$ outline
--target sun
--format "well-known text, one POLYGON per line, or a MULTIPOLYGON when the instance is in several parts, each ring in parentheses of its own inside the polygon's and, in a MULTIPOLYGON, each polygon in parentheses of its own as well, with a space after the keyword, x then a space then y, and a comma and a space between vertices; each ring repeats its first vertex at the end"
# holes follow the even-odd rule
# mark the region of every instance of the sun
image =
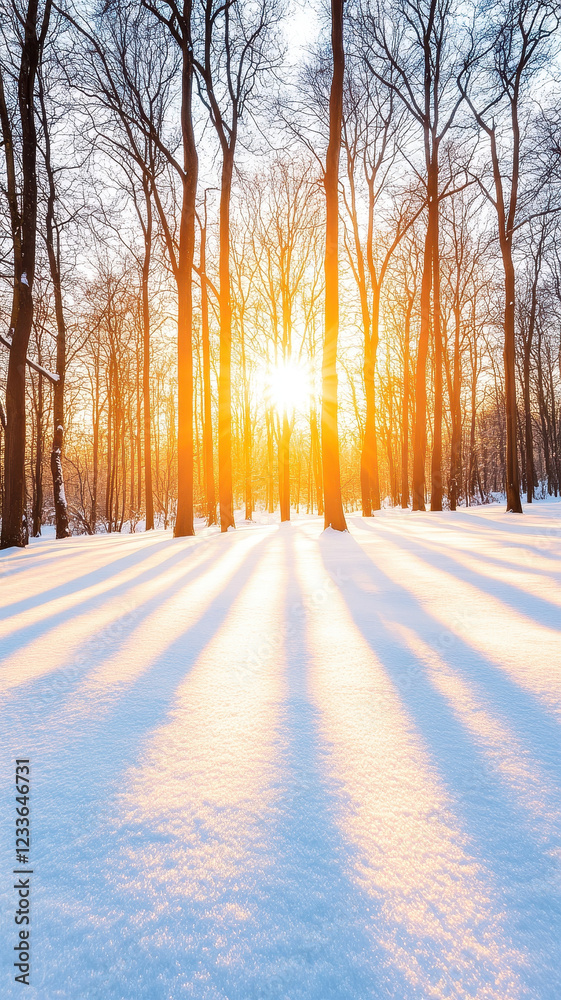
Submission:
POLYGON ((292 360, 288 360, 273 367, 266 372, 264 378, 264 388, 266 401, 280 412, 286 412, 291 413, 308 407, 312 394, 312 386, 310 373, 307 367, 292 360))

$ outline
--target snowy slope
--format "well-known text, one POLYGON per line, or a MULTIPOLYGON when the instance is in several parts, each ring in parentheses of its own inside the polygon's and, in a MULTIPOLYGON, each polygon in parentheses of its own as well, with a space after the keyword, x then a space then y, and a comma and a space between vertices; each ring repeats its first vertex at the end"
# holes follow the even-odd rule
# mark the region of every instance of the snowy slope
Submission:
POLYGON ((387 511, 368 521, 351 516, 349 534, 323 533, 317 518, 174 541, 169 533, 50 540, 4 555, 0 563, 2 933, 0 995, 63 1000, 445 1000, 560 1000, 561 991, 561 504, 547 502, 516 518, 495 507, 434 515, 387 511), (31 757, 33 845, 32 987, 13 983, 13 759, 31 757))

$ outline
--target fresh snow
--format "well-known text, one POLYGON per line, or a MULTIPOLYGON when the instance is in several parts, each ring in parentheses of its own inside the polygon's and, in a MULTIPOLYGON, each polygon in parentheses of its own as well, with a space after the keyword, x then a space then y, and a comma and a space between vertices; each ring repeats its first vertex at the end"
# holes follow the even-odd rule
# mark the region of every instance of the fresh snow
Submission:
POLYGON ((14 977, 14 758, 32 759, 32 983, 24 996, 48 1000, 279 1000, 558 1000, 561 995, 561 503, 536 504, 520 518, 496 506, 435 514, 385 511, 370 520, 349 516, 349 533, 322 532, 320 519, 302 517, 291 524, 258 524, 176 540, 167 532, 41 540, 2 557, 0 598, 2 778, 2 998, 23 997, 14 977))

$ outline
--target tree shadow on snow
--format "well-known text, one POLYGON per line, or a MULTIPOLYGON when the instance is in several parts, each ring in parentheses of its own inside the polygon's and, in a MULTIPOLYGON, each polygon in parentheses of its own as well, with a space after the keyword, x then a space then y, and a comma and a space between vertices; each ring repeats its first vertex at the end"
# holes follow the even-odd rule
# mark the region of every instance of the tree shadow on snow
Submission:
MULTIPOLYGON (((536 950, 536 942, 550 941, 551 955, 543 956, 542 983, 561 985, 558 970, 561 966, 561 914, 558 904, 558 873, 554 855, 561 847, 558 807, 561 784, 561 761, 559 727, 536 700, 456 634, 449 651, 438 645, 444 629, 404 586, 394 583, 349 534, 337 539, 322 537, 319 544, 326 571, 335 579, 342 563, 347 577, 337 583, 353 622, 376 656, 430 753, 431 760, 448 792, 449 799, 467 835, 471 852, 493 878, 493 889, 505 911, 505 924, 513 944, 531 953, 536 950), (432 681, 426 663, 397 638, 391 626, 394 622, 412 630, 447 662, 449 666, 467 685, 477 684, 477 694, 484 697, 485 708, 502 718, 531 752, 547 777, 546 793, 556 830, 541 829, 542 816, 531 815, 490 759, 485 747, 469 732, 432 681), (364 589, 365 579, 374 587, 375 594, 364 589)), ((533 607, 543 613, 544 602, 534 601, 533 607)), ((454 560, 445 560, 449 571, 454 571, 454 560)), ((477 583, 477 574, 469 574, 477 583)))

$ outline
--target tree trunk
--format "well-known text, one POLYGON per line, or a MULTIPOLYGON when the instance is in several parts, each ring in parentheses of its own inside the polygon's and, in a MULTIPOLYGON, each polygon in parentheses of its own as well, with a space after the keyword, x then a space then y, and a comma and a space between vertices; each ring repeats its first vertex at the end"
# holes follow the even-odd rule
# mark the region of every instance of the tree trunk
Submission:
POLYGON ((425 240, 423 267, 420 298, 421 320, 415 375, 415 406, 413 454, 412 501, 413 510, 425 511, 425 468, 427 437, 426 422, 427 413, 426 364, 429 340, 430 322, 430 301, 432 281, 432 242, 430 211, 425 240))
POLYGON ((475 432, 476 432, 476 401, 477 379, 477 368, 478 360, 476 331, 474 326, 473 336, 474 336, 472 352, 472 373, 471 396, 470 435, 469 460, 467 477, 466 492, 466 500, 469 506, 470 499, 475 496, 475 479, 476 457, 475 432))
POLYGON ((198 170, 198 161, 192 117, 193 63, 193 50, 191 38, 191 20, 192 0, 186 0, 183 12, 184 19, 182 53, 182 91, 181 114, 184 166, 178 271, 177 277, 178 305, 178 433, 177 446, 178 492, 177 508, 174 532, 175 537, 194 535, 193 488, 193 361, 192 338, 193 311, 192 306, 192 277, 195 241, 196 197, 198 170))
POLYGON ((64 437, 64 393, 66 369, 66 328, 63 308, 60 257, 59 235, 55 220, 56 187, 54 170, 52 164, 49 125, 46 110, 42 81, 39 80, 39 92, 45 149, 44 153, 48 184, 48 194, 46 218, 46 244, 55 305, 55 314, 57 327, 56 350, 56 371, 59 381, 54 385, 53 402, 53 440, 50 459, 55 509, 56 539, 69 537, 71 533, 69 523, 62 460, 64 437))
POLYGON ((313 464, 313 469, 316 494, 317 512, 320 516, 324 514, 323 503, 322 475, 321 456, 321 451, 316 411, 312 408, 310 412, 310 426, 311 448, 313 464))
POLYGON ((243 398, 242 409, 243 464, 244 476, 245 520, 251 522, 253 511, 252 480, 252 436, 249 382, 246 360, 245 337, 243 318, 240 318, 240 340, 242 371, 242 394, 243 398))
POLYGON ((374 284, 373 269, 372 267, 373 286, 372 301, 370 357, 371 361, 370 415, 369 420, 367 411, 368 433, 370 440, 369 452, 370 458, 370 495, 373 510, 380 510, 381 506, 376 415, 375 375, 379 337, 380 315, 380 301, 381 279, 378 284, 374 284))
POLYGON ((517 416, 515 364, 515 275, 509 241, 507 247, 502 247, 505 276, 504 350, 506 419, 506 478, 507 512, 522 513, 518 459, 516 426, 517 416))
POLYGON ((92 482, 90 524, 91 535, 95 533, 97 521, 97 506, 99 463, 99 445, 100 403, 99 399, 100 395, 99 376, 99 357, 95 358, 95 366, 94 400, 93 411, 93 431, 92 482))
POLYGON ((460 393, 461 381, 460 336, 461 319, 459 302, 456 297, 454 304, 454 319, 455 323, 454 340, 454 363, 452 387, 451 412, 452 431, 451 435, 450 480, 450 509, 455 512, 459 498, 461 486, 461 401, 460 393))
POLYGON ((532 503, 534 495, 534 490, 537 484, 534 459, 534 449, 530 389, 531 356, 536 320, 538 301, 538 284, 545 234, 543 230, 534 260, 534 272, 532 284, 531 302, 527 334, 524 344, 523 385, 525 420, 525 439, 527 490, 527 502, 532 503))
MULTIPOLYGON (((37 30, 38 0, 30 0, 24 22, 18 85, 18 103, 22 145, 21 162, 23 185, 21 208, 21 255, 18 261, 19 246, 14 244, 14 281, 18 303, 9 357, 6 390, 6 428, 3 518, 0 547, 24 546, 29 542, 26 509, 25 468, 26 420, 25 392, 26 360, 33 319, 33 306, 32 291, 35 269, 37 206, 36 152, 37 146, 35 123, 34 90, 40 51, 40 45, 37 30)), ((46 34, 50 13, 50 3, 47 2, 43 16, 42 35, 46 34)))
POLYGON ((291 433, 290 424, 286 408, 283 413, 279 441, 278 459, 279 475, 279 485, 280 517, 282 522, 290 520, 290 439, 291 433))
POLYGON ((110 503, 111 486, 112 478, 112 453, 113 431, 113 398, 112 375, 112 363, 111 360, 109 364, 108 381, 108 390, 107 397, 108 401, 107 424, 107 470, 105 500, 105 517, 108 523, 108 531, 111 531, 111 518, 112 502, 110 503))
MULTIPOLYGON (((40 537, 41 533, 43 506, 43 482, 42 473, 43 451, 43 379, 40 374, 38 378, 36 412, 36 431, 34 473, 34 491, 32 513, 32 537, 40 537)), ((39 355, 39 364, 41 360, 39 355)))
POLYGON ((33 304, 31 290, 25 282, 20 289, 18 313, 9 356, 6 395, 6 415, 7 425, 5 435, 4 497, 2 526, 1 549, 13 546, 24 547, 28 542, 28 529, 26 509, 25 469, 26 431, 25 382, 27 348, 31 331, 33 315, 33 304))
MULTIPOLYGON (((377 457, 377 446, 375 435, 374 361, 372 353, 371 321, 368 300, 368 294, 363 253, 360 236, 358 216, 356 205, 356 193, 354 173, 354 155, 351 159, 347 145, 348 178, 351 198, 350 209, 356 255, 356 279, 359 293, 364 341, 364 355, 363 372, 365 392, 366 412, 360 460, 360 480, 362 516, 367 517, 372 516, 372 487, 371 472, 377 457)), ((370 249, 373 227, 372 222, 374 201, 373 196, 373 185, 369 184, 369 203, 368 248, 370 249)))
POLYGON ((151 422, 150 361, 150 342, 151 338, 150 319, 149 284, 153 224, 151 195, 147 179, 143 176, 143 186, 146 209, 146 225, 144 235, 144 254, 142 270, 143 367, 142 372, 143 416, 144 462, 145 504, 146 510, 145 527, 146 531, 154 529, 154 515, 152 467, 151 422))
POLYGON ((434 414, 433 447, 431 459, 431 511, 441 511, 443 490, 442 483, 442 421, 443 399, 442 338, 440 300, 440 279, 438 185, 438 166, 436 149, 433 154, 433 188, 429 202, 429 213, 432 209, 433 217, 432 228, 433 308, 434 358, 434 414))
POLYGON ((220 205, 219 271, 220 279, 220 328, 218 406, 218 440, 220 524, 222 533, 230 527, 234 527, 231 440, 232 436, 231 389, 232 312, 231 307, 230 274, 230 203, 234 156, 234 148, 224 149, 221 180, 220 205))
POLYGON ((339 323, 338 250, 338 182, 342 116, 344 65, 343 26, 343 0, 331 0, 333 70, 329 105, 330 115, 330 126, 325 175, 326 213, 325 280, 325 328, 322 370, 322 463, 325 513, 324 525, 340 531, 346 530, 346 523, 342 505, 337 417, 337 375, 336 366, 339 323))
POLYGON ((527 502, 532 503, 534 495, 535 477, 532 419, 530 393, 530 376, 531 342, 529 335, 524 347, 524 377, 523 381, 524 399, 525 423, 525 445, 526 467, 526 484, 527 502))
POLYGON ((361 487, 363 516, 372 516, 372 510, 380 510, 380 493, 376 422, 375 373, 376 358, 379 335, 379 322, 380 300, 379 286, 374 284, 375 279, 372 274, 373 285, 372 308, 368 331, 365 326, 364 369, 365 393, 366 406, 363 444, 361 454, 361 487))
POLYGON ((274 452, 273 429, 273 416, 271 407, 267 407, 266 412, 267 440, 267 513, 274 513, 274 452))
POLYGON ((209 315, 208 290, 206 275, 206 213, 205 224, 201 226, 200 243, 201 316, 203 383, 203 450, 205 493, 205 514, 208 526, 216 523, 216 502, 214 470, 212 418, 209 315))
POLYGON ((404 326, 403 384, 402 413, 402 439, 401 462, 401 505, 403 509, 407 509, 409 504, 409 411, 410 387, 410 335, 411 317, 414 301, 414 296, 410 296, 407 305, 404 326))

